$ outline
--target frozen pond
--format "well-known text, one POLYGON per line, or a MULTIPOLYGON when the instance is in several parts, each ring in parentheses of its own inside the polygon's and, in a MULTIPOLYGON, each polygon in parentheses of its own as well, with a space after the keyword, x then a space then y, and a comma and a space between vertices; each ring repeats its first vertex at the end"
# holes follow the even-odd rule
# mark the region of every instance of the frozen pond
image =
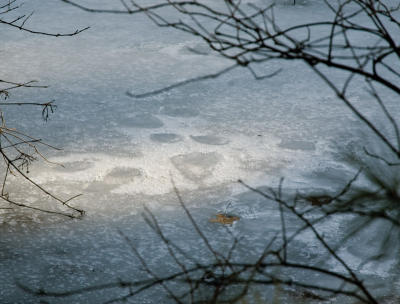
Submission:
MULTIPOLYGON (((35 11, 29 26, 54 32, 67 32, 88 26, 90 29, 74 37, 58 38, 31 35, 5 27, 1 31, 0 62, 1 77, 18 81, 40 80, 48 89, 23 89, 13 92, 12 98, 20 100, 55 100, 58 108, 46 124, 40 118, 40 109, 29 109, 22 114, 17 107, 7 112, 7 124, 62 148, 61 152, 48 151, 49 160, 65 167, 42 163, 34 163, 30 173, 34 180, 63 197, 83 193, 72 204, 87 211, 83 220, 71 220, 23 210, 12 212, 5 210, 0 218, 0 303, 38 303, 38 299, 15 286, 16 281, 28 286, 60 291, 122 280, 147 277, 118 231, 123 231, 149 259, 150 265, 166 273, 172 269, 173 262, 166 259, 167 251, 142 218, 144 204, 153 210, 165 230, 175 240, 184 240, 182 247, 190 251, 199 241, 179 204, 172 186, 172 178, 197 222, 207 235, 215 237, 213 244, 222 251, 227 251, 232 241, 223 227, 208 220, 225 209, 241 218, 229 229, 234 235, 244 237, 238 252, 251 260, 257 257, 264 247, 265 240, 273 236, 280 226, 278 209, 236 182, 240 179, 253 186, 277 185, 281 176, 285 178, 285 187, 290 192, 320 188, 333 190, 329 178, 321 179, 320 174, 345 184, 354 174, 354 169, 346 167, 336 149, 337 145, 352 146, 361 132, 361 125, 316 75, 300 62, 269 62, 264 68, 268 71, 283 70, 273 78, 256 81, 247 70, 235 69, 219 78, 191 83, 160 94, 135 99, 131 94, 141 94, 192 78, 220 71, 232 64, 212 52, 199 40, 175 31, 158 28, 142 15, 129 16, 90 14, 54 0, 33 0, 25 2, 22 11, 35 11)), ((98 303, 119 295, 119 289, 86 293, 70 298, 45 298, 50 303, 98 303)), ((17 179, 10 189, 19 197, 39 206, 48 206, 46 201, 17 179)), ((317 1, 305 1, 296 7, 281 5, 277 9, 304 19, 320 6, 317 1)), ((314 244, 305 237, 298 241, 298 260, 306 259, 318 252, 314 244)), ((363 275, 377 277, 385 283, 394 266, 388 262, 378 270, 367 266, 363 275)), ((163 297, 157 288, 140 296, 137 303, 162 303, 163 297)), ((340 235, 347 219, 325 228, 332 239, 340 235)), ((360 253, 350 248, 346 255, 355 268, 360 262, 360 253)), ((361 87, 352 93, 355 102, 362 103, 367 95, 361 87)), ((206 249, 201 246, 193 251, 202 258, 210 257, 206 249)))

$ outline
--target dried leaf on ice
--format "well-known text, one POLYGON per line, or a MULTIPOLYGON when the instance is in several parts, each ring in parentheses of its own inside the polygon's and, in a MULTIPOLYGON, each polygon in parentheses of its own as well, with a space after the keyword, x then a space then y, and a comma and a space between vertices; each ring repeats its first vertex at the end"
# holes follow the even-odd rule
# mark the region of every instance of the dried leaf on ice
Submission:
POLYGON ((239 220, 240 218, 236 216, 234 216, 223 214, 216 214, 216 218, 212 218, 208 221, 215 223, 220 223, 226 225, 232 225, 234 222, 239 220))

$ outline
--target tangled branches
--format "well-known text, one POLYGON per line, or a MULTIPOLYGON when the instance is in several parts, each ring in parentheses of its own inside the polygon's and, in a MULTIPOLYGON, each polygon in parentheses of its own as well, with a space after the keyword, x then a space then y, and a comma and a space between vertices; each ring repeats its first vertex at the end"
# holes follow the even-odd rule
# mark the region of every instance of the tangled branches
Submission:
MULTIPOLYGON (((4 17, 0 17, 0 24, 33 34, 46 35, 44 36, 59 37, 74 36, 88 29, 90 27, 82 28, 84 29, 79 29, 74 32, 70 33, 53 33, 45 31, 34 30, 26 26, 29 19, 33 16, 33 12, 28 15, 25 14, 21 15, 15 15, 9 18, 4 17)), ((21 4, 18 3, 18 0, 2 0, 0 3, 0 16, 7 16, 7 14, 13 13, 21 7, 21 4)))
MULTIPOLYGON (((261 250, 248 248, 256 258, 250 258, 241 252, 242 240, 236 236, 231 228, 219 229, 230 242, 229 248, 222 251, 215 239, 215 235, 211 236, 204 231, 203 225, 193 215, 184 202, 179 190, 174 186, 177 199, 197 237, 196 251, 209 257, 207 260, 196 254, 166 230, 162 220, 146 207, 143 216, 147 224, 159 238, 168 255, 165 259, 172 270, 167 274, 136 246, 135 241, 120 230, 119 235, 126 243, 148 277, 142 280, 124 280, 70 290, 52 291, 44 288, 36 289, 17 283, 24 291, 44 298, 64 298, 101 291, 119 289, 121 296, 104 299, 104 303, 117 303, 136 299, 137 295, 158 287, 165 292, 165 297, 174 303, 244 303, 251 302, 256 290, 261 290, 263 300, 276 299, 285 303, 298 300, 337 303, 346 302, 350 299, 359 303, 380 303, 380 299, 370 292, 368 282, 360 274, 360 266, 356 269, 345 260, 339 250, 347 240, 333 240, 322 233, 319 225, 341 216, 341 212, 329 214, 309 205, 306 197, 297 193, 292 197, 285 194, 282 178, 277 188, 253 188, 242 181, 238 181, 250 191, 265 199, 265 204, 274 204, 276 212, 280 213, 280 227, 277 232, 266 239, 261 250), (297 251, 301 250, 296 242, 307 234, 307 241, 319 248, 319 256, 312 259, 300 260, 297 251), (330 266, 335 263, 339 266, 334 269, 330 266)), ((332 199, 331 203, 349 201, 354 195, 354 183, 362 172, 358 172, 332 199)))
MULTIPOLYGON (((18 82, 0 79, 0 152, 2 163, 0 166, 2 182, 1 187, 0 200, 10 206, 15 206, 37 210, 48 213, 64 215, 72 218, 78 215, 83 215, 83 211, 72 206, 68 203, 77 196, 66 199, 62 199, 35 182, 32 178, 28 176, 31 163, 39 159, 49 162, 39 149, 44 146, 53 149, 59 150, 39 139, 32 137, 9 126, 7 123, 5 112, 8 107, 31 106, 41 107, 42 113, 42 117, 46 121, 56 108, 54 101, 36 102, 15 101, 11 99, 12 91, 21 88, 47 88, 44 86, 37 85, 36 81, 18 82), (12 193, 8 192, 7 188, 10 176, 22 177, 27 182, 42 193, 71 210, 73 213, 68 213, 43 209, 28 204, 14 199, 12 193)), ((12 15, 20 7, 16 0, 8 0, 0 2, 0 25, 12 27, 33 34, 43 35, 55 37, 66 36, 73 36, 87 29, 86 28, 70 33, 63 34, 32 30, 26 26, 27 23, 32 14, 26 15, 19 15, 7 18, 7 16, 12 15)))
MULTIPOLYGON (((324 0, 325 5, 331 13, 331 19, 311 21, 280 27, 274 4, 258 6, 252 2, 246 4, 235 0, 227 0, 214 2, 206 1, 178 1, 168 0, 150 5, 134 0, 128 2, 121 0, 122 9, 102 9, 95 7, 88 7, 71 0, 61 0, 88 12, 114 14, 129 14, 144 13, 158 26, 173 28, 201 38, 212 49, 224 57, 249 70, 257 80, 275 75, 279 70, 260 75, 256 71, 256 67, 272 60, 301 60, 320 76, 358 119, 366 124, 372 131, 394 154, 396 158, 400 157, 400 134, 397 122, 385 104, 380 92, 383 87, 398 96, 400 95, 400 69, 399 65, 400 49, 398 36, 400 32, 400 20, 398 16, 400 4, 391 5, 391 1, 356 0, 331 2, 324 0), (354 80, 358 78, 363 79, 367 90, 390 126, 391 130, 386 132, 380 129, 375 121, 354 104, 348 90, 353 85, 358 86, 354 80), (179 14, 176 19, 164 17, 166 9, 174 9, 179 14), (332 73, 325 68, 335 69, 344 73, 340 81, 332 77, 332 73)), ((152 92, 133 97, 144 97, 165 91, 164 89, 152 92)), ((172 89, 186 82, 165 88, 172 89)))
MULTIPOLYGON (((398 177, 390 174, 398 168, 400 155, 400 131, 395 110, 400 93, 400 18, 400 6, 397 1, 352 0, 322 1, 331 15, 324 20, 317 19, 298 23, 292 21, 282 26, 280 18, 276 13, 276 6, 265 1, 252 1, 228 0, 218 1, 196 0, 166 0, 149 4, 144 1, 133 0, 129 1, 121 0, 121 9, 106 9, 86 6, 74 0, 60 0, 81 9, 93 13, 116 14, 145 14, 159 27, 172 28, 199 37, 213 50, 235 64, 217 73, 188 80, 157 90, 142 94, 128 94, 134 98, 142 98, 165 92, 194 81, 217 77, 237 67, 248 69, 257 80, 275 76, 280 70, 258 73, 271 60, 302 61, 319 76, 353 114, 368 127, 389 153, 381 154, 366 147, 362 148, 369 161, 377 163, 380 169, 357 163, 357 167, 361 169, 344 187, 332 195, 296 194, 290 201, 282 196, 282 183, 277 189, 259 190, 244 184, 250 191, 257 193, 268 201, 277 203, 281 218, 281 233, 269 241, 255 263, 236 263, 232 258, 240 241, 233 238, 232 247, 225 255, 215 250, 186 208, 179 194, 176 190, 180 202, 203 244, 215 259, 206 265, 196 261, 165 235, 154 215, 148 209, 145 214, 147 223, 160 237, 180 271, 166 277, 161 276, 151 269, 146 260, 136 249, 132 241, 126 236, 122 235, 150 277, 147 281, 124 282, 61 293, 42 291, 41 295, 64 296, 105 288, 119 287, 127 290, 127 295, 109 302, 115 302, 128 299, 154 286, 161 286, 175 302, 196 301, 200 286, 211 287, 211 296, 203 302, 222 302, 232 303, 241 299, 253 285, 276 286, 284 285, 288 287, 304 288, 316 299, 330 299, 341 294, 364 303, 377 303, 358 275, 338 252, 345 242, 359 233, 372 222, 381 221, 389 227, 389 233, 383 236, 381 249, 390 251, 391 237, 398 240, 400 204, 398 177), (342 267, 342 273, 307 262, 303 264, 291 259, 291 245, 298 235, 308 230, 327 253, 327 258, 334 260, 342 267), (345 214, 351 214, 357 223, 337 245, 330 244, 319 230, 319 223, 345 214), (334 287, 306 282, 291 272, 295 268, 334 279, 337 283, 334 287), (353 99, 351 90, 363 85, 369 96, 368 103, 361 106, 353 99), (289 214, 303 225, 295 231, 288 231, 286 218, 289 214), (378 109, 387 128, 379 127, 379 121, 367 111, 370 106, 378 109), (186 284, 187 290, 179 294, 170 289, 169 282, 178 282, 186 284), (355 182, 362 177, 370 187, 355 187, 355 182), (388 95, 395 96, 396 103, 388 106, 388 95), (177 14, 168 14, 173 9, 177 14)), ((362 263, 360 267, 372 259, 378 260, 386 254, 381 252, 362 263)), ((27 289, 36 294, 41 294, 36 291, 27 289)))

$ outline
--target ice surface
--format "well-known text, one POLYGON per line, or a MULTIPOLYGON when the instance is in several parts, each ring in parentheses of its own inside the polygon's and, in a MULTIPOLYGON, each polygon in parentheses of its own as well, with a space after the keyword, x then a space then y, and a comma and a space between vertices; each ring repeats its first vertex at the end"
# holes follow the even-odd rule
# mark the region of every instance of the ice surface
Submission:
MULTIPOLYGON (((114 281, 123 278, 147 278, 117 230, 123 230, 150 260, 150 266, 166 274, 172 262, 165 262, 167 251, 141 217, 144 203, 156 212, 169 234, 199 258, 209 258, 179 206, 172 184, 171 177, 200 226, 207 234, 215 238, 214 245, 225 253, 232 243, 223 228, 208 222, 209 218, 226 209, 241 218, 230 230, 243 238, 242 256, 255 257, 263 250, 266 238, 272 237, 280 228, 280 218, 276 207, 235 182, 240 178, 253 186, 276 185, 281 177, 285 176, 285 189, 289 191, 317 189, 332 190, 330 182, 320 179, 320 171, 326 176, 333 172, 337 180, 350 179, 354 171, 342 164, 334 152, 333 143, 352 144, 361 127, 359 123, 317 76, 299 62, 270 62, 263 68, 268 71, 284 68, 276 77, 257 82, 247 70, 236 70, 217 79, 190 84, 161 94, 140 99, 130 98, 125 92, 144 93, 195 77, 216 72, 232 64, 213 53, 200 41, 175 31, 157 28, 144 16, 117 16, 85 13, 58 1, 27 1, 23 8, 26 12, 35 11, 34 17, 30 20, 32 27, 65 32, 90 25, 92 29, 75 37, 57 39, 31 35, 3 27, 0 51, 0 69, 5 78, 17 81, 39 80, 50 88, 15 91, 12 97, 16 100, 56 100, 58 109, 47 124, 40 121, 40 109, 28 109, 25 113, 11 109, 6 118, 9 125, 26 131, 64 149, 60 152, 48 151, 49 160, 65 167, 37 162, 31 169, 31 175, 37 182, 63 197, 83 193, 73 204, 87 210, 87 215, 81 222, 24 211, 1 210, 0 234, 0 303, 37 303, 37 299, 15 287, 15 279, 31 286, 60 290, 114 281)), ((294 7, 283 1, 278 1, 277 12, 283 25, 300 18, 327 18, 319 1, 304 1, 294 7)), ((55 303, 97 303, 122 294, 117 290, 71 298, 56 298, 55 303)), ((306 234, 296 242, 296 256, 299 260, 317 256, 319 248, 306 234)), ((34 193, 23 182, 12 185, 15 194, 38 206, 48 206, 47 199, 34 193)), ((325 229, 331 240, 340 235, 343 220, 329 224, 325 229)), ((137 302, 163 302, 162 293, 148 291, 137 302)), ((357 106, 370 99, 360 85, 352 94, 357 106)), ((357 265, 359 252, 353 247, 343 253, 357 265)), ((374 274, 371 263, 369 275, 385 276, 392 265, 374 274)), ((367 112, 376 116, 376 108, 370 104, 367 112)), ((289 230, 297 224, 294 220, 289 224, 289 230)), ((109 1, 98 1, 107 7, 109 1)))

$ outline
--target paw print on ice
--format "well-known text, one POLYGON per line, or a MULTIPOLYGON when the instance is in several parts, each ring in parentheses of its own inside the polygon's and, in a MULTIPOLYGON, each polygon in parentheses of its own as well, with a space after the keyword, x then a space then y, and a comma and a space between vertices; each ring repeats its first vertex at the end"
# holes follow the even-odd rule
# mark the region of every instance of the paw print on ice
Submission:
POLYGON ((113 169, 105 176, 104 180, 106 183, 115 184, 131 182, 135 179, 136 179, 142 176, 142 171, 136 168, 117 167, 113 169))
POLYGON ((205 153, 197 152, 193 152, 193 153, 178 155, 171 158, 171 161, 184 177, 195 182, 200 182, 209 177, 212 176, 213 171, 216 166, 221 160, 222 158, 220 154, 216 152, 205 153))
POLYGON ((183 140, 182 136, 179 135, 174 133, 155 133, 150 135, 150 139, 153 141, 161 143, 173 143, 178 142, 183 140))
POLYGON ((199 143, 211 145, 225 145, 229 143, 229 141, 228 139, 212 135, 203 135, 197 136, 191 135, 190 138, 199 143))

